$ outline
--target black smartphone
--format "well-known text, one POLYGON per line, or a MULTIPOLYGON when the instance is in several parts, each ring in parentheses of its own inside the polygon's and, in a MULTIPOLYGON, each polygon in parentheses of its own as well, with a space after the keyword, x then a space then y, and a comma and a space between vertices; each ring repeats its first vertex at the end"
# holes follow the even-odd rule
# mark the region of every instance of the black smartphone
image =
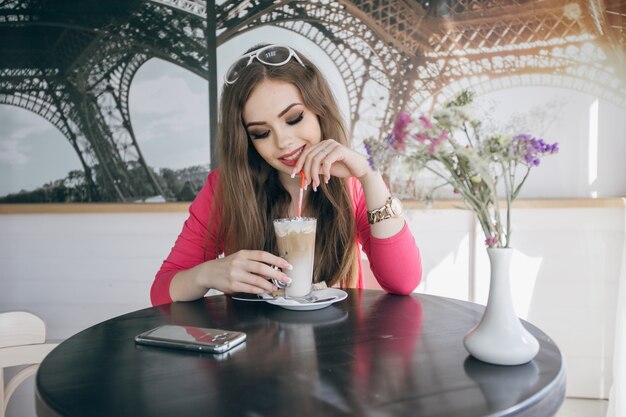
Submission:
POLYGON ((246 340, 246 334, 242 332, 208 328, 201 328, 192 326, 170 325, 164 325, 140 334, 135 337, 136 344, 181 349, 213 353, 223 353, 242 343, 246 340))

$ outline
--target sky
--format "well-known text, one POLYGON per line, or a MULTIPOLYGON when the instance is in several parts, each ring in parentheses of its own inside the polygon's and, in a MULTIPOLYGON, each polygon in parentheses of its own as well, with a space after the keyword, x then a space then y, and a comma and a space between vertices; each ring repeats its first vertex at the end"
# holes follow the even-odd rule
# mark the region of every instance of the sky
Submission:
MULTIPOLYGON (((139 69, 130 88, 129 103, 132 124, 140 147, 149 165, 157 169, 166 168, 178 169, 194 165, 207 165, 210 160, 207 84, 202 78, 186 70, 159 59, 151 59, 139 69)), ((82 169, 77 155, 64 135, 45 119, 29 111, 9 105, 0 105, 0 196, 25 190, 31 190, 53 180, 64 178, 70 170, 82 169)), ((275 28, 261 28, 242 35, 218 48, 218 81, 220 88, 226 70, 230 64, 247 49, 261 40, 272 43, 285 43, 296 46, 309 56, 322 70, 329 79, 342 106, 342 111, 347 114, 347 94, 340 77, 331 60, 312 42, 291 32, 275 28)))

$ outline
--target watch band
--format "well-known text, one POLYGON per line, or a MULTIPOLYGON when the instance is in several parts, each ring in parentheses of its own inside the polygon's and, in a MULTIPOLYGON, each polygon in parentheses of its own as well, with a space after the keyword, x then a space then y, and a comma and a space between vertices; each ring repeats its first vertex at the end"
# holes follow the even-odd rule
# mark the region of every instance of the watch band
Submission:
POLYGON ((390 196, 387 200, 385 204, 381 207, 367 212, 368 220, 369 224, 373 225, 381 221, 394 217, 398 217, 402 214, 402 210, 400 202, 396 197, 390 196))

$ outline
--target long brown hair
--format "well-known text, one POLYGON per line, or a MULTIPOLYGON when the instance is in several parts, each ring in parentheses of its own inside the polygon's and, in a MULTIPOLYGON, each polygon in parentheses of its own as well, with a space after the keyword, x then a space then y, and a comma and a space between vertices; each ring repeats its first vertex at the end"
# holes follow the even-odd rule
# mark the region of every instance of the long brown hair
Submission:
MULTIPOLYGON (((272 220, 278 218, 287 217, 291 197, 279 180, 278 172, 261 157, 252 144, 243 124, 243 109, 253 89, 263 80, 273 80, 287 82, 297 87, 302 95, 304 105, 316 115, 320 124, 322 140, 331 138, 344 145, 350 146, 336 101, 327 82, 321 73, 305 56, 296 51, 305 66, 301 65, 293 58, 283 66, 267 66, 255 60, 243 70, 234 84, 224 86, 221 98, 217 141, 221 168, 218 190, 222 196, 220 209, 222 216, 218 234, 223 241, 225 254, 230 254, 243 249, 259 249, 278 254, 272 220)), ((309 193, 307 204, 313 216, 317 218, 317 227, 314 275, 316 281, 325 281, 329 286, 339 283, 343 286, 355 286, 358 274, 355 241, 355 219, 347 180, 334 177, 326 184, 322 183, 316 193, 309 193)), ((251 51, 266 45, 258 45, 247 52, 251 51)))

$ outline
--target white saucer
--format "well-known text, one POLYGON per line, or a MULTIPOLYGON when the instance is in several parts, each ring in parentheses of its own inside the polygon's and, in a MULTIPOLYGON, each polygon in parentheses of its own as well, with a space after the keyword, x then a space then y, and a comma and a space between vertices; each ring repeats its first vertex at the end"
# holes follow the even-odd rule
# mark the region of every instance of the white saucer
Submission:
POLYGON ((276 305, 289 310, 293 310, 306 311, 322 309, 347 298, 347 293, 341 289, 329 288, 320 290, 315 290, 310 293, 319 299, 334 297, 334 299, 323 302, 302 303, 294 300, 286 299, 282 297, 279 297, 275 299, 264 300, 270 304, 276 305))

